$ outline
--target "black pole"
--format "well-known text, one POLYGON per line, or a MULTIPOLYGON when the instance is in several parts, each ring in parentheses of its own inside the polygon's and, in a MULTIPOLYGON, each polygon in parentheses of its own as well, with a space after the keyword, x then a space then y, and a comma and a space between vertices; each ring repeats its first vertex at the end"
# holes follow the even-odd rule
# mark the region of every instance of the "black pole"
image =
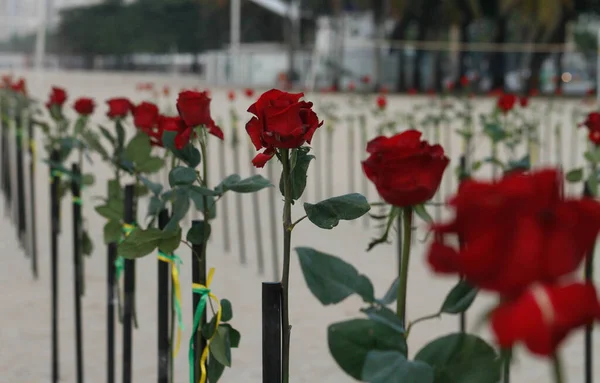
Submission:
MULTIPOLYGON (((0 146, 1 150, 0 163, 0 171, 2 172, 1 181, 2 191, 4 200, 5 216, 9 210, 8 207, 7 179, 8 171, 7 148, 6 143, 6 137, 8 129, 4 122, 5 121, 0 121, 0 126, 2 127, 2 131, 0 137, 0 146)), ((4 115, 4 111, 2 111, 2 115, 4 115)))
MULTIPOLYGON (((594 367, 593 358, 593 323, 586 325, 584 338, 585 368, 585 383, 593 383, 593 365, 594 367)), ((595 245, 586 258, 584 269, 584 275, 586 283, 593 283, 593 276, 595 245)), ((584 185, 584 197, 594 197, 586 182, 584 185)))
MULTIPOLYGON (((135 286, 135 260, 129 259, 125 259, 124 264, 124 299, 123 322, 123 372, 122 383, 132 383, 132 346, 134 302, 135 286)), ((134 225, 135 219, 135 208, 134 203, 135 185, 131 184, 125 187, 124 214, 124 220, 125 224, 134 225)))
POLYGON ((28 115, 29 156, 30 155, 29 173, 30 201, 30 235, 30 249, 32 272, 35 279, 38 279, 38 268, 37 245, 37 230, 36 207, 36 189, 35 184, 36 154, 35 138, 33 126, 33 122, 30 115, 28 115))
POLYGON ((282 318, 282 286, 280 282, 271 283, 263 282, 262 285, 262 342, 263 376, 263 383, 278 383, 282 381, 282 326, 281 322, 282 318))
MULTIPOLYGON (((192 247, 192 283, 206 285, 206 259, 205 254, 203 254, 203 244, 194 244, 192 247)), ((205 309, 201 319, 194 342, 193 351, 194 349, 194 382, 197 382, 200 378, 199 360, 202 352, 206 346, 206 340, 202 335, 202 329, 207 320, 206 310, 205 309)), ((193 318, 201 298, 199 294, 193 294, 193 303, 192 318, 193 318)), ((192 221, 192 227, 206 224, 205 222, 197 220, 192 221)))
POLYGON ((26 216, 24 176, 23 171, 24 171, 23 156, 23 123, 22 116, 18 110, 18 113, 15 120, 16 124, 15 128, 16 130, 15 140, 16 148, 16 166, 17 188, 17 194, 16 199, 17 205, 17 219, 18 235, 21 246, 25 249, 26 255, 29 255, 29 251, 26 246, 26 229, 27 227, 26 216))
MULTIPOLYGON (((170 343, 169 318, 170 309, 169 298, 169 284, 170 274, 169 272, 170 264, 159 259, 158 262, 158 297, 157 295, 158 321, 157 335, 158 341, 158 383, 167 383, 169 380, 170 366, 172 362, 172 358, 169 345, 170 343)), ((169 218, 167 209, 160 211, 159 216, 158 223, 161 230, 168 224, 169 218)))
POLYGON ((8 125, 4 127, 3 144, 4 144, 3 151, 4 162, 3 165, 3 173, 5 192, 5 198, 6 204, 5 215, 13 219, 12 212, 12 166, 10 146, 9 143, 11 128, 10 124, 12 120, 12 115, 9 108, 9 112, 8 114, 9 118, 8 125))
POLYGON ((116 300, 115 289, 115 264, 117 257, 117 244, 113 242, 108 244, 107 265, 107 383, 115 383, 115 304, 116 300))
MULTIPOLYGON (((464 154, 460 156, 460 163, 459 184, 468 177, 467 173, 466 164, 466 157, 464 154)), ((459 328, 462 334, 466 332, 466 312, 462 311, 459 316, 459 328)), ((464 248, 464 243, 463 238, 459 237, 459 246, 461 249, 464 248)), ((461 278, 462 280, 462 275, 461 278)))
POLYGON ((50 195, 51 212, 50 217, 51 221, 50 225, 51 231, 51 281, 52 303, 52 382, 57 383, 59 379, 58 318, 58 253, 59 217, 60 203, 58 195, 60 180, 60 175, 54 170, 53 163, 58 162, 59 158, 59 151, 53 150, 51 154, 50 176, 52 181, 50 195))
POLYGON ((78 165, 73 163, 72 168, 71 190, 73 199, 73 239, 74 273, 75 325, 76 359, 76 365, 77 383, 83 383, 83 344, 81 314, 81 279, 80 266, 82 255, 82 236, 81 197, 81 173, 78 165))

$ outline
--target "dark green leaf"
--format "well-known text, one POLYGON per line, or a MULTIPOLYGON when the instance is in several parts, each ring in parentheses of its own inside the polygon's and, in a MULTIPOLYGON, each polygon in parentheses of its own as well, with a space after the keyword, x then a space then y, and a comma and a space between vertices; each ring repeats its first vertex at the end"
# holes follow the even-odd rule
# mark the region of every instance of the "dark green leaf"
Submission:
POLYGON ((120 240, 122 233, 122 226, 120 222, 115 220, 110 220, 105 224, 103 232, 104 238, 104 244, 108 244, 112 242, 117 242, 120 240))
POLYGON ((203 187, 195 185, 188 185, 186 187, 190 194, 191 198, 205 196, 218 196, 216 195, 220 194, 213 190, 203 187))
POLYGON ((196 181, 197 177, 196 171, 193 168, 178 166, 170 170, 169 177, 169 182, 171 187, 179 185, 190 185, 196 181))
POLYGON ((139 178, 143 185, 151 191, 153 195, 158 197, 162 191, 163 187, 161 184, 153 182, 146 178, 147 177, 140 176, 139 178))
POLYGON ((238 348, 241 338, 241 334, 229 324, 225 323, 224 323, 219 326, 226 328, 229 332, 229 336, 230 340, 231 348, 238 348))
POLYGON ((215 198, 211 196, 207 196, 199 193, 197 189, 193 189, 194 192, 190 191, 190 196, 197 210, 203 213, 205 209, 204 202, 206 201, 208 212, 208 217, 205 217, 205 219, 214 219, 216 216, 216 207, 215 198))
POLYGON ((381 304, 384 305, 388 305, 394 302, 396 302, 397 298, 398 291, 399 279, 397 276, 389 288, 384 297, 377 301, 381 304))
POLYGON ((508 166, 508 170, 529 170, 531 167, 530 157, 528 153, 527 155, 517 161, 509 161, 508 166))
POLYGON ((498 356, 493 348, 479 337, 470 334, 456 333, 439 338, 426 345, 416 354, 415 359, 426 363, 434 368, 436 377, 435 382, 440 383, 451 382, 456 383, 498 383, 500 378, 500 365, 498 356))
POLYGON ((82 183, 82 185, 86 186, 90 186, 94 184, 95 178, 93 174, 83 174, 81 179, 82 183))
POLYGON ((87 131, 82 133, 82 139, 87 147, 91 150, 97 152, 102 158, 106 160, 110 158, 108 151, 104 147, 97 136, 97 135, 92 132, 87 131))
POLYGON ((158 247, 159 242, 164 234, 161 230, 154 228, 149 228, 145 230, 136 227, 118 246, 118 254, 128 259, 133 259, 145 256, 155 251, 158 247))
POLYGON ((210 354, 208 358, 207 369, 207 378, 209 383, 217 383, 220 378, 224 372, 225 366, 219 362, 210 354))
POLYGON ((143 197, 147 195, 149 191, 149 189, 143 184, 137 184, 136 183, 134 191, 136 193, 134 194, 136 198, 143 197))
POLYGON ((583 178, 583 170, 582 168, 578 168, 570 171, 566 174, 566 179, 568 182, 575 183, 580 182, 583 178))
POLYGON ((457 314, 467 311, 478 294, 478 289, 470 285, 462 279, 449 293, 444 301, 440 310, 442 312, 450 314, 457 314))
POLYGON ((157 247, 165 253, 171 253, 175 251, 180 245, 182 232, 181 228, 177 228, 177 230, 173 231, 163 231, 163 235, 158 242, 157 247))
POLYGON ((202 327, 202 336, 206 339, 208 339, 212 337, 216 330, 216 323, 217 317, 218 316, 214 315, 209 322, 204 324, 202 327))
POLYGON ((508 134, 502 128, 499 123, 486 123, 484 126, 484 133, 493 141, 491 142, 497 143, 503 140, 508 137, 508 134))
POLYGON ((164 164, 164 159, 157 157, 150 157, 145 161, 140 163, 136 163, 136 170, 141 173, 152 174, 157 172, 163 168, 164 164))
POLYGON ((374 290, 371 282, 366 276, 359 274, 355 267, 334 256, 320 252, 311 248, 303 247, 299 247, 295 249, 298 255, 304 277, 309 288, 315 297, 324 305, 335 304, 340 302, 349 296, 355 293, 361 296, 365 302, 374 302, 374 290))
POLYGON ((419 205, 414 206, 414 212, 424 221, 429 224, 433 223, 433 220, 431 216, 428 212, 423 204, 419 205))
POLYGON ((109 180, 107 184, 108 192, 108 199, 111 200, 117 200, 122 201, 123 199, 123 190, 117 181, 118 180, 109 180))
POLYGON ((189 196, 185 189, 178 188, 174 190, 172 202, 172 211, 171 218, 164 230, 167 231, 171 231, 175 230, 181 220, 185 218, 189 209, 190 205, 190 201, 189 196))
POLYGON ((98 127, 102 135, 114 146, 116 145, 116 138, 104 127, 99 125, 98 127))
POLYGON ((364 313, 372 320, 381 323, 390 327, 395 330, 403 333, 405 332, 403 322, 397 317, 396 313, 384 306, 373 306, 360 310, 364 313))
POLYGON ((151 146, 149 137, 141 132, 134 136, 131 140, 127 145, 124 152, 124 157, 125 159, 134 163, 136 167, 148 161, 150 157, 152 148, 151 146))
POLYGON ((102 216, 110 220, 119 221, 123 218, 123 205, 122 201, 114 199, 109 199, 105 205, 97 206, 95 208, 96 212, 102 216))
POLYGON ((119 119, 117 120, 116 121, 117 141, 117 143, 119 148, 124 148, 125 144, 126 133, 121 121, 119 119))
POLYGON ((215 189, 218 194, 222 194, 228 191, 232 191, 240 193, 250 193, 258 191, 267 187, 272 186, 271 182, 260 175, 255 175, 248 178, 242 180, 240 176, 235 174, 229 176, 220 183, 215 189))
POLYGON ((319 227, 325 229, 331 229, 339 224, 339 220, 354 220, 364 215, 370 210, 370 206, 365 197, 357 193, 340 196, 327 199, 316 204, 305 203, 304 208, 307 214, 309 220, 319 227))
POLYGON ((328 343, 330 352, 337 363, 346 373, 358 380, 362 379, 362 372, 368 353, 375 350, 386 351, 397 351, 404 355, 407 353, 407 347, 404 335, 400 332, 394 330, 388 326, 368 319, 354 319, 346 321, 332 324, 328 327, 328 343))
POLYGON ((177 133, 172 131, 165 131, 163 134, 163 143, 166 148, 170 151, 179 159, 185 162, 189 166, 193 168, 197 167, 200 163, 201 160, 200 153, 192 144, 188 144, 181 150, 176 149, 174 144, 177 133))
POLYGON ((213 356, 222 364, 228 367, 231 367, 231 348, 228 329, 219 326, 209 346, 210 351, 213 356))
POLYGON ((89 256, 93 254, 94 247, 93 242, 91 239, 86 229, 82 233, 82 245, 81 243, 82 249, 82 253, 87 256, 89 256))
MULTIPOLYGON (((307 174, 310 163, 315 157, 315 156, 308 154, 310 147, 301 147, 294 150, 292 156, 291 182, 292 196, 293 200, 299 199, 302 195, 306 187, 307 174)), ((283 177, 281 177, 279 186, 281 194, 284 195, 283 177)))
POLYGON ((373 350, 368 353, 364 365, 362 373, 362 380, 371 383, 434 383, 434 371, 432 367, 425 363, 418 361, 409 361, 404 355, 397 351, 385 351, 373 350))
POLYGON ((148 216, 157 216, 160 212, 165 207, 165 203, 159 198, 153 195, 150 199, 148 207, 148 213, 147 211, 148 216))
POLYGON ((226 299, 222 299, 220 303, 222 308, 222 312, 221 321, 223 322, 227 322, 231 320, 233 316, 232 307, 232 306, 230 301, 226 299))
POLYGON ((186 236, 186 240, 191 243, 195 245, 199 245, 207 241, 210 236, 211 232, 211 225, 203 221, 198 221, 193 223, 191 227, 188 231, 186 236), (204 232, 206 227, 206 233, 204 232))

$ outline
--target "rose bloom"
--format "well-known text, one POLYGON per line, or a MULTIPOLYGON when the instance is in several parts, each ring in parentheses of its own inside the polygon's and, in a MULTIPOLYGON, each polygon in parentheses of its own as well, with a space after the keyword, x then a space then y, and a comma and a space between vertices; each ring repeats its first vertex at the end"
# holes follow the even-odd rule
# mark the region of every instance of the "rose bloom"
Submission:
POLYGON ((447 90, 449 91, 453 91, 455 88, 455 83, 451 81, 447 85, 447 90))
POLYGON ((250 88, 246 88, 244 91, 245 95, 250 98, 254 96, 254 90, 250 88))
POLYGON ((228 93, 228 98, 230 101, 234 101, 235 99, 235 91, 231 90, 228 93))
POLYGON ((170 95, 170 90, 169 86, 165 85, 164 87, 163 85, 163 94, 166 98, 167 97, 170 95))
POLYGON ((67 96, 66 92, 63 88, 57 87, 52 87, 48 102, 47 101, 46 105, 48 109, 55 105, 60 107, 66 102, 67 96))
POLYGON ((552 168, 529 173, 513 173, 496 182, 487 182, 468 180, 461 183, 457 194, 448 201, 455 212, 455 219, 443 224, 436 224, 432 227, 435 239, 429 250, 428 261, 435 272, 446 274, 460 274, 472 285, 510 297, 517 295, 533 283, 552 283, 562 277, 575 271, 593 247, 600 228, 600 204, 591 198, 567 199, 563 196, 562 173, 552 168), (451 235, 461 239, 464 245, 459 249, 446 241, 451 235))
POLYGON ((95 108, 95 105, 93 99, 84 97, 78 98, 75 102, 73 107, 78 114, 81 115, 87 116, 92 114, 95 108))
POLYGON ((159 115, 157 119, 157 124, 151 129, 143 131, 149 136, 151 144, 154 146, 164 147, 163 139, 163 135, 165 131, 173 131, 179 134, 186 130, 186 127, 183 121, 179 116, 173 117, 159 115))
POLYGON ((257 167, 263 167, 268 160, 274 155, 277 148, 286 148, 291 149, 301 147, 305 142, 310 143, 315 132, 322 125, 313 109, 313 103, 299 100, 305 95, 301 93, 294 94, 273 89, 262 94, 258 100, 247 109, 254 115, 246 125, 246 130, 250 137, 252 142, 257 150, 266 149, 263 153, 255 157, 253 164, 257 167))
POLYGON ((384 94, 384 95, 389 93, 389 88, 387 86, 383 85, 382 85, 379 90, 380 94, 384 94))
POLYGON ((134 125, 139 129, 143 131, 147 131, 153 129, 156 125, 158 121, 159 115, 159 111, 158 107, 154 104, 149 102, 142 102, 142 103, 134 107, 133 110, 134 125))
POLYGON ((20 78, 17 82, 11 84, 11 88, 13 92, 19 93, 23 95, 25 95, 27 94, 26 85, 24 78, 20 78))
POLYGON ((371 80, 370 76, 366 75, 361 78, 361 82, 364 84, 370 84, 371 80))
POLYGON ((509 112, 509 111, 513 109, 517 101, 517 96, 512 94, 505 94, 501 96, 500 96, 497 103, 497 107, 505 114, 509 112))
POLYGON ((188 91, 184 91, 179 94, 176 105, 180 116, 186 125, 186 129, 181 134, 177 136, 175 143, 177 149, 181 149, 191 140, 193 129, 200 126, 204 126, 210 133, 221 139, 225 138, 224 137, 222 130, 216 125, 211 116, 210 109, 210 104, 211 100, 208 95, 208 92, 188 91))
POLYGON ((387 104, 387 100, 385 96, 383 95, 379 95, 376 100, 376 103, 379 109, 382 110, 386 108, 387 104))
POLYGON ((532 353, 543 356, 551 356, 569 333, 575 329, 587 325, 591 325, 595 321, 600 319, 600 304, 593 284, 573 283, 566 285, 536 285, 516 299, 502 304, 491 313, 490 321, 492 330, 499 345, 504 348, 509 348, 518 342, 523 342, 532 353))
POLYGON ((415 130, 408 130, 390 137, 378 137, 369 142, 366 149, 370 155, 362 164, 364 173, 375 185, 381 197, 387 202, 395 206, 403 207, 421 204, 431 199, 439 187, 445 169, 449 162, 441 145, 430 145, 425 141, 421 141, 421 133, 415 130))
POLYGON ((129 99, 125 98, 114 98, 106 101, 109 107, 109 110, 107 114, 109 118, 122 118, 126 117, 129 112, 133 110, 133 105, 129 99))
POLYGON ((526 108, 529 104, 529 98, 527 97, 520 97, 519 100, 520 105, 522 108, 526 108))
POLYGON ((411 88, 408 90, 408 94, 410 95, 414 95, 418 94, 418 93, 417 89, 413 88, 411 88))
POLYGON ((465 75, 464 75, 460 77, 460 80, 459 80, 462 87, 467 87, 469 84, 470 83, 469 78, 465 75))
POLYGON ((534 88, 535 89, 531 89, 530 93, 529 91, 529 96, 531 97, 535 97, 539 95, 539 90, 534 88))
POLYGON ((349 82, 348 86, 348 90, 352 92, 353 91, 356 89, 356 86, 354 82, 349 82))

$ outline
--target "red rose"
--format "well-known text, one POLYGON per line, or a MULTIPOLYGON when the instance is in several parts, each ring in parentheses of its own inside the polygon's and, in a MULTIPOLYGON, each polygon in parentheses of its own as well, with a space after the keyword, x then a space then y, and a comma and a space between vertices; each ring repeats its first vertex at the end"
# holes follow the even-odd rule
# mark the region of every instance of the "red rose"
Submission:
POLYGON ((505 94, 501 96, 500 96, 497 103, 497 107, 505 114, 509 112, 509 111, 513 109, 517 101, 517 96, 512 94, 505 94))
POLYGON ((47 101, 46 105, 49 110, 52 106, 56 106, 61 107, 65 102, 67 98, 67 96, 66 91, 62 88, 56 87, 52 87, 52 90, 50 94, 48 102, 47 101))
POLYGON ((558 170, 551 169, 528 173, 516 173, 508 175, 496 182, 483 182, 467 180, 460 184, 458 193, 448 202, 455 211, 455 218, 448 223, 434 225, 435 240, 429 249, 428 260, 434 270, 441 273, 462 274, 468 282, 483 289, 495 291, 505 296, 516 296, 534 282, 551 283, 563 276, 575 271, 594 245, 600 226, 600 204, 591 198, 575 199, 564 199, 563 194, 562 174, 558 170), (449 234, 455 234, 465 245, 460 250, 447 243, 446 239, 449 234))
POLYGON ((516 300, 505 303, 492 312, 490 320, 492 329, 498 344, 504 348, 508 348, 517 342, 522 341, 532 353, 544 356, 551 356, 562 341, 572 330, 585 325, 591 324, 596 320, 600 320, 600 306, 594 286, 590 284, 574 283, 569 285, 557 286, 549 286, 537 285, 525 293, 516 300))
POLYGON ((591 130, 588 135, 588 137, 591 142, 596 145, 600 145, 600 130, 591 130))
POLYGON ((12 76, 10 75, 3 75, 2 78, 2 83, 4 87, 11 87, 12 83, 12 76))
POLYGON ((25 79, 21 78, 16 82, 11 84, 11 88, 14 92, 19 93, 25 95, 27 94, 26 87, 25 79))
POLYGON ((387 104, 387 100, 385 96, 383 95, 381 95, 377 97, 376 102, 379 109, 382 110, 386 108, 387 104))
POLYGON ((232 90, 231 89, 228 93, 228 98, 230 101, 234 101, 235 99, 235 92, 232 90))
POLYGON ((594 96, 595 94, 596 93, 594 88, 591 88, 587 90, 586 95, 589 96, 594 96))
POLYGON ((122 118, 126 117, 129 112, 133 110, 133 105, 129 99, 125 98, 115 98, 107 100, 108 107, 109 105, 109 110, 107 114, 109 118, 122 118))
POLYGON ((250 98, 253 97, 254 93, 254 90, 250 88, 246 88, 244 91, 245 95, 250 98))
POLYGON ((366 75, 361 78, 361 82, 364 84, 370 84, 371 80, 370 76, 366 75))
POLYGON ((470 83, 469 78, 465 75, 464 75, 460 77, 460 80, 459 80, 462 87, 467 87, 469 84, 470 83))
POLYGON ((419 92, 414 88, 410 88, 408 91, 408 94, 411 95, 415 95, 419 92))
POLYGON ((92 114, 94 110, 95 106, 93 99, 89 98, 81 97, 75 101, 74 106, 73 106, 75 110, 78 114, 87 116, 92 114))
POLYGON ((167 97, 170 95, 170 90, 169 86, 165 85, 164 87, 163 85, 163 94, 166 98, 167 97))
POLYGON ((529 95, 531 97, 535 97, 539 95, 539 90, 534 88, 530 90, 529 95))
POLYGON ((383 94, 388 94, 389 92, 389 88, 387 86, 383 85, 382 85, 379 90, 380 93, 383 94))
POLYGON ((310 143, 315 131, 324 123, 319 121, 317 115, 312 109, 312 102, 298 101, 305 95, 301 93, 293 94, 274 89, 266 92, 252 105, 247 110, 255 116, 246 125, 246 129, 256 150, 267 149, 264 153, 268 156, 267 160, 253 163, 258 167, 262 167, 266 161, 274 155, 274 148, 296 148, 301 146, 306 142, 310 143))
POLYGON ((440 145, 430 145, 425 141, 421 141, 421 133, 415 130, 408 130, 390 137, 378 137, 369 142, 366 149, 370 154, 369 158, 362 163, 363 170, 368 178, 374 183, 381 197, 390 204, 401 207, 418 205, 431 199, 439 187, 444 171, 449 161, 440 145))
POLYGON ((186 130, 186 126, 185 125, 179 116, 175 117, 171 117, 167 116, 159 115, 157 119, 156 125, 151 129, 143 131, 149 136, 152 146, 158 146, 163 147, 164 145, 162 140, 164 131, 174 131, 180 134, 186 130))
POLYGON ((455 83, 451 81, 447 85, 447 90, 449 91, 453 91, 455 87, 455 83))
POLYGON ((210 133, 221 139, 225 138, 224 137, 222 130, 216 125, 211 116, 210 111, 210 104, 211 100, 208 96, 208 92, 184 91, 179 94, 177 101, 177 108, 180 116, 184 122, 187 128, 182 134, 177 136, 175 143, 177 149, 182 149, 190 140, 193 129, 199 126, 203 126, 207 128, 210 133))
POLYGON ((143 131, 148 131, 154 128, 158 121, 159 115, 159 111, 158 107, 154 104, 149 102, 143 102, 139 105, 134 107, 133 110, 134 125, 139 129, 143 131))
POLYGON ((520 97, 519 100, 520 106, 524 108, 528 107, 529 101, 528 97, 520 97))
POLYGON ((499 88, 494 89, 490 90, 489 95, 493 97, 501 97, 505 94, 504 93, 503 89, 499 88))
POLYGON ((353 91, 356 89, 356 86, 354 82, 350 82, 348 85, 348 90, 352 92, 353 91))
POLYGON ((585 126, 591 131, 596 130, 600 130, 600 113, 596 112, 592 112, 588 114, 586 121, 585 121, 581 124, 579 124, 580 128, 581 126, 585 126))
POLYGON ((560 96, 561 94, 562 96, 563 92, 562 88, 558 88, 557 90, 556 88, 555 95, 556 95, 560 96))

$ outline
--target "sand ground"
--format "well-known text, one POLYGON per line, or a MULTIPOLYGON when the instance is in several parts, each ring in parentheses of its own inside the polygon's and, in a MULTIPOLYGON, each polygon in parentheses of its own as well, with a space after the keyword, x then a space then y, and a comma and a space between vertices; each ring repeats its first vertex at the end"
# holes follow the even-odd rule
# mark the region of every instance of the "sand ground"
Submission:
MULTIPOLYGON (((225 198, 213 227, 213 237, 209 247, 209 266, 217 269, 211 290, 219 297, 231 299, 234 310, 233 324, 242 334, 241 346, 233 352, 233 367, 225 372, 222 382, 261 382, 261 281, 273 281, 271 241, 275 238, 269 232, 269 191, 262 191, 258 197, 259 225, 255 225, 252 196, 242 195, 243 214, 237 213, 234 194, 225 198), (258 274, 256 227, 261 228, 265 262, 265 275, 258 274), (231 234, 231 250, 224 251, 223 220, 227 209, 231 234), (244 228, 247 263, 241 264, 238 219, 244 228)), ((15 240, 15 229, 1 211, 0 238, 5 260, 0 272, 0 382, 13 383, 46 382, 50 380, 50 317, 49 192, 46 166, 40 163, 36 177, 37 222, 40 277, 36 282, 32 279, 29 262, 15 240)), ((292 332, 292 382, 352 382, 337 366, 329 354, 325 329, 330 323, 360 316, 361 301, 353 296, 337 306, 324 307, 312 296, 303 279, 296 257, 293 253, 290 291, 292 332)), ((88 382, 106 382, 105 314, 106 296, 106 250, 102 243, 103 220, 94 211, 94 197, 102 195, 111 173, 106 166, 97 161, 85 167, 96 175, 96 185, 85 190, 83 197, 84 215, 96 246, 93 256, 85 261, 87 291, 83 300, 85 377, 88 382)), ((293 246, 308 246, 342 257, 372 279, 378 296, 383 295, 396 274, 397 263, 395 245, 380 246, 368 254, 364 250, 377 231, 362 220, 352 223, 343 222, 332 231, 321 230, 304 221, 293 233, 293 246)), ((316 134, 314 143, 317 160, 311 168, 305 201, 314 202, 326 197, 361 191, 372 201, 378 200, 374 189, 362 181, 359 161, 365 156, 358 134, 354 131, 355 156, 350 162, 348 124, 342 121, 335 126, 329 145, 325 128, 316 134)), ((31 93, 44 101, 52 85, 64 86, 72 99, 79 96, 93 96, 105 111, 103 101, 109 97, 124 96, 137 100, 150 98, 134 90, 137 82, 149 80, 159 85, 169 84, 175 92, 184 87, 202 86, 194 78, 151 75, 67 72, 50 72, 42 74, 26 73, 31 93)), ((156 320, 157 258, 149 256, 138 262, 137 279, 139 327, 134 333, 134 382, 154 381, 157 375, 156 320)), ((61 382, 75 382, 73 312, 73 272, 71 248, 71 206, 66 202, 63 206, 64 230, 60 240, 60 350, 61 382)), ((421 226, 414 242, 409 284, 408 317, 413 319, 436 312, 455 279, 435 277, 427 268, 423 255, 425 231, 421 226)), ((577 105, 575 101, 561 101, 554 104, 551 122, 544 121, 542 164, 557 164, 558 151, 562 148, 563 167, 568 169, 581 160, 573 151, 581 152, 585 141, 572 125, 571 110, 577 105), (548 133, 558 122, 563 132, 561 141, 548 133)), ((181 351, 176 360, 176 382, 188 382, 187 345, 191 325, 190 250, 182 246, 177 253, 185 260, 181 273, 183 288, 184 318, 187 324, 181 351)), ((530 357, 524 350, 517 350, 512 381, 521 383, 550 381, 550 366, 543 360, 530 357)), ((416 326, 408 339, 411 355, 433 338, 458 330, 458 318, 445 315, 442 319, 416 326)), ((582 381, 583 347, 582 337, 580 333, 569 337, 562 352, 569 383, 582 381)), ((213 115, 224 123, 225 134, 230 137, 231 129, 228 125, 229 107, 225 89, 211 89, 213 97, 213 115)), ((358 107, 348 107, 345 95, 310 95, 310 99, 319 107, 330 101, 339 104, 339 116, 357 114, 358 107)), ((426 97, 390 96, 389 112, 417 110, 417 105, 426 103, 426 97)), ((452 159, 452 170, 456 166, 461 144, 460 138, 445 128, 441 139, 452 159)), ((469 328, 473 328, 478 317, 493 304, 493 299, 482 294, 469 312, 469 328)), ((218 165, 218 144, 215 140, 210 150, 211 184, 223 178, 218 165)), ((248 117, 245 110, 250 103, 249 99, 239 93, 235 106, 244 123, 248 117)), ((249 150, 241 149, 240 174, 250 176, 249 150)), ((484 158, 490 150, 484 139, 477 139, 476 158, 484 158)), ((227 174, 234 173, 233 157, 229 141, 225 149, 227 174)), ((440 199, 456 186, 449 168, 440 199)), ((595 336, 596 373, 600 377, 600 336, 595 336)), ((476 109, 480 112, 491 110, 492 100, 476 100, 476 109)), ((110 126, 103 113, 96 113, 96 121, 110 126)), ((375 136, 375 121, 371 120, 369 136, 375 136)), ((301 216, 301 204, 296 205, 293 215, 301 216)), ((282 203, 276 193, 278 219, 282 203)), ((242 129, 242 145, 250 145, 242 129)), ((477 331, 486 338, 490 336, 485 328, 477 331)), ((267 169, 258 171, 267 177, 267 169)), ((282 243, 278 232, 278 247, 282 243)))

